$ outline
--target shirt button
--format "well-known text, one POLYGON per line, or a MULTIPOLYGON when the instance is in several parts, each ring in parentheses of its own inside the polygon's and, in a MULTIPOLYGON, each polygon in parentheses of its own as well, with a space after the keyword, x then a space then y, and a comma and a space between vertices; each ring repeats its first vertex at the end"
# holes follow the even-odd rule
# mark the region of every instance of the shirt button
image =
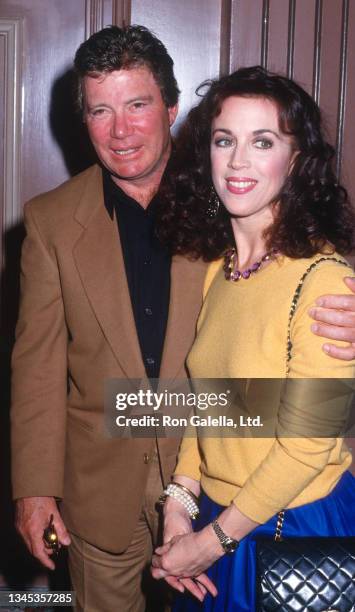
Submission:
POLYGON ((147 464, 149 463, 149 457, 148 453, 144 453, 143 458, 144 463, 147 464))
POLYGON ((153 313, 151 308, 147 307, 143 309, 145 310, 144 311, 147 316, 151 316, 153 313))
POLYGON ((155 359, 151 357, 147 357, 146 359, 146 363, 149 365, 154 365, 155 363, 155 359))

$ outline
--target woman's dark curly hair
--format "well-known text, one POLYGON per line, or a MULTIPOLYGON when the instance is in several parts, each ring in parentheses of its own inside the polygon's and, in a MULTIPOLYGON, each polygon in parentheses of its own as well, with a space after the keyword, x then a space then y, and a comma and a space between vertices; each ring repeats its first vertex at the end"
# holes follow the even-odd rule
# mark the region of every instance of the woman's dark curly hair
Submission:
POLYGON ((261 97, 271 100, 278 108, 280 130, 294 138, 294 147, 298 152, 291 171, 275 201, 281 204, 274 209, 274 222, 266 231, 267 248, 274 248, 292 258, 310 257, 319 252, 329 251, 329 245, 344 255, 351 250, 354 224, 354 214, 345 189, 339 185, 332 167, 335 149, 323 138, 320 109, 312 98, 294 81, 256 66, 241 69, 218 80, 205 82, 198 88, 197 93, 204 87, 209 87, 198 106, 191 110, 177 138, 173 155, 162 188, 162 202, 160 219, 157 230, 161 241, 169 247, 172 252, 210 261, 219 257, 234 244, 229 214, 222 205, 215 219, 211 219, 206 214, 211 188, 210 146, 212 121, 221 111, 223 101, 231 96, 261 97))

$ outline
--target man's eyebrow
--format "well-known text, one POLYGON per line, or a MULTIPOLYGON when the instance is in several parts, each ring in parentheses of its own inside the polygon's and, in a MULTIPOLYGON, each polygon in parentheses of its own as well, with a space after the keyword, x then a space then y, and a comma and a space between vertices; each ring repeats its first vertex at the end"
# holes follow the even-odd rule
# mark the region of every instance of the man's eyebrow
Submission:
POLYGON ((88 104, 90 103, 86 102, 86 107, 89 111, 90 110, 94 108, 103 106, 107 106, 108 105, 104 102, 97 102, 93 104, 88 104))
POLYGON ((135 103, 133 102, 141 101, 152 102, 153 100, 153 96, 151 95, 142 95, 140 96, 136 96, 125 101, 126 104, 135 103))

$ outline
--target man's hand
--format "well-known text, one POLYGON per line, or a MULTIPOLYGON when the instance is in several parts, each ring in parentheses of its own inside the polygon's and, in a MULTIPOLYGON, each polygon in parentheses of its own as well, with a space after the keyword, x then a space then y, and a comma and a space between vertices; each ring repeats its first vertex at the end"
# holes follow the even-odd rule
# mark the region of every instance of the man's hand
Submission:
MULTIPOLYGON (((355 359, 355 295, 324 295, 317 299, 316 306, 309 311, 310 316, 318 322, 312 325, 311 329, 317 335, 331 339, 343 341, 350 343, 348 347, 341 347, 328 343, 324 344, 322 348, 329 356, 344 360, 350 360, 355 359)), ((348 277, 344 279, 347 286, 355 293, 355 278, 348 277)))
POLYGON ((50 522, 50 516, 53 515, 53 524, 57 532, 59 543, 66 546, 70 544, 70 537, 67 531, 58 511, 56 502, 53 497, 28 497, 18 499, 15 506, 16 510, 15 523, 16 529, 20 533, 32 555, 36 558, 46 567, 50 569, 55 569, 55 565, 50 557, 53 552, 48 548, 46 548, 43 539, 43 532, 50 522))

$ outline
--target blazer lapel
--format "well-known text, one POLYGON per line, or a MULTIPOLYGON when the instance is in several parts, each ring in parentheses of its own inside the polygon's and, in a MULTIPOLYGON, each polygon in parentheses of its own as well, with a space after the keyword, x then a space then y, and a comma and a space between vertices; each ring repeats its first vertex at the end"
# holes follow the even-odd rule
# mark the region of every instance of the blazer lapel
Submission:
POLYGON ((83 287, 103 333, 123 371, 128 378, 140 378, 145 377, 145 371, 142 359, 134 320, 116 218, 111 219, 104 205, 101 170, 97 167, 89 179, 76 211, 75 220, 82 225, 83 231, 74 248, 73 254, 83 287))
POLYGON ((201 307, 203 286, 206 269, 206 264, 199 260, 192 262, 181 256, 175 256, 172 261, 171 272, 171 281, 169 313, 160 373, 160 378, 174 379, 179 373, 183 376, 185 360, 195 336, 197 318, 201 307))

